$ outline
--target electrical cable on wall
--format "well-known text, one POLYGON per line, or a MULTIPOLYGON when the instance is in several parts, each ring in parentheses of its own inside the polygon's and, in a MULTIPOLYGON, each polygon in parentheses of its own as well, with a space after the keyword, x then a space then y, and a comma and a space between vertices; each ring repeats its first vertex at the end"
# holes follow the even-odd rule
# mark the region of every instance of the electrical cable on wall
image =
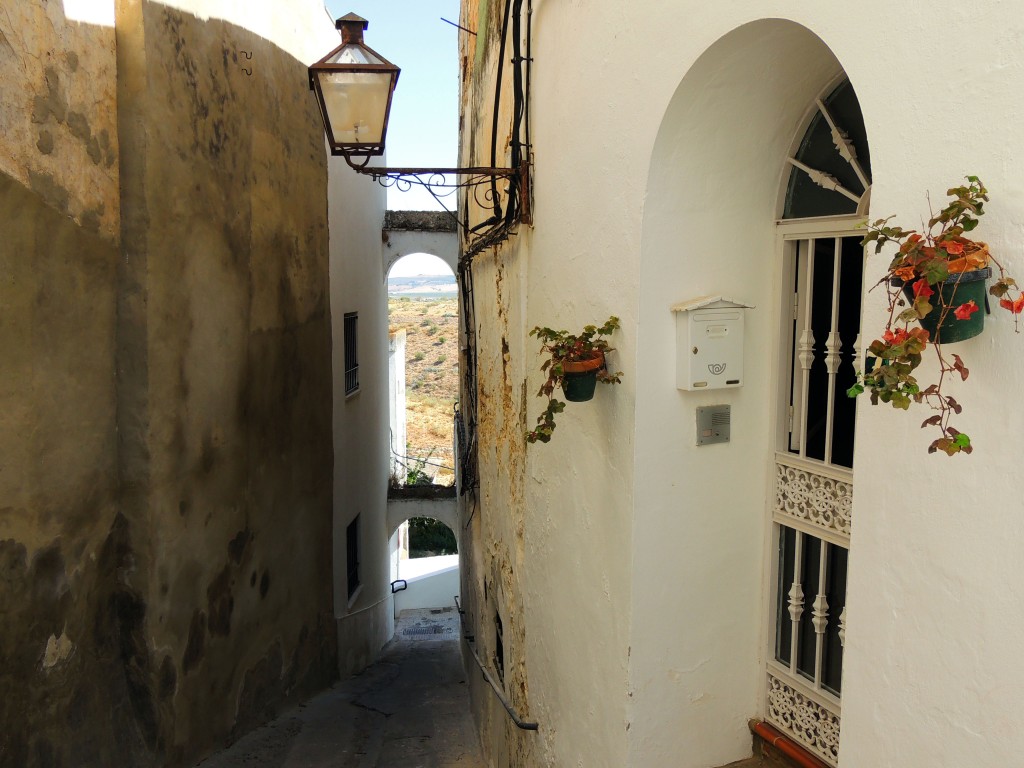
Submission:
MULTIPOLYGON (((472 266, 474 257, 486 249, 496 246, 513 234, 517 225, 526 218, 522 214, 529 209, 529 201, 523 199, 528 193, 521 176, 504 178, 508 184, 507 197, 503 210, 496 179, 492 178, 490 192, 491 216, 472 227, 469 216, 470 198, 466 194, 462 200, 462 229, 466 236, 458 267, 463 327, 466 338, 464 353, 464 389, 459 417, 464 437, 459 443, 460 454, 457 458, 460 470, 462 495, 473 492, 479 487, 477 452, 478 448, 477 419, 477 346, 472 266)), ((505 0, 495 83, 495 94, 492 114, 490 160, 492 166, 497 164, 498 132, 502 84, 510 19, 512 27, 512 120, 509 145, 510 167, 529 169, 530 152, 528 116, 531 64, 532 0, 528 0, 526 11, 526 53, 524 57, 522 26, 523 0, 505 0)))

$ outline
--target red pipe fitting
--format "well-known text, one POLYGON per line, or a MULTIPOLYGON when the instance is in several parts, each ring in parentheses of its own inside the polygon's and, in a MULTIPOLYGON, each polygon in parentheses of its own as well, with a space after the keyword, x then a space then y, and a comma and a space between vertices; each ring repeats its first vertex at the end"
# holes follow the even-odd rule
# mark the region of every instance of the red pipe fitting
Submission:
POLYGON ((776 729, 763 721, 751 722, 751 730, 765 742, 784 755, 795 765, 801 768, 831 768, 827 764, 817 758, 776 729))

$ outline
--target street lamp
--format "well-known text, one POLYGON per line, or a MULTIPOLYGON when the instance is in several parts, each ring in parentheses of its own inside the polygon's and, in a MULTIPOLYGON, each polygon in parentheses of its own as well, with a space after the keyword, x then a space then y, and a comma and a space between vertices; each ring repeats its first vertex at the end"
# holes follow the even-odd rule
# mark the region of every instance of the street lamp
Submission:
MULTIPOLYGON (((406 190, 415 185, 423 186, 437 201, 459 190, 469 193, 479 208, 485 211, 483 221, 471 225, 467 211, 462 219, 456 218, 466 237, 464 256, 468 257, 507 238, 520 222, 532 223, 530 208, 530 169, 528 140, 522 139, 528 122, 529 56, 529 32, 526 36, 527 51, 524 56, 519 28, 511 37, 513 50, 512 127, 509 142, 510 167, 496 167, 500 87, 495 96, 490 167, 425 168, 419 167, 392 168, 369 165, 369 158, 383 154, 392 98, 400 70, 363 43, 363 33, 369 23, 353 12, 335 21, 343 43, 309 68, 309 84, 316 97, 332 155, 341 155, 356 172, 370 176, 381 185, 406 190)), ((499 58, 504 58, 505 41, 501 39, 499 58)))
POLYGON ((336 28, 341 31, 342 44, 309 68, 309 83, 316 96, 332 154, 367 158, 383 154, 392 97, 400 70, 363 43, 363 32, 369 23, 354 13, 350 13, 336 20, 336 28))

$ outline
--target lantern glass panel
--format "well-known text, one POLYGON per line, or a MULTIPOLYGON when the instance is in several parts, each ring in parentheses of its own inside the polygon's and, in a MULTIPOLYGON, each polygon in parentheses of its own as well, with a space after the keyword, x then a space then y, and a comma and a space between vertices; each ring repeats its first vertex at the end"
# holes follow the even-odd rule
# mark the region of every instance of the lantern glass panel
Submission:
POLYGON ((363 46, 352 44, 345 45, 325 62, 329 64, 355 65, 380 65, 386 63, 363 46))
POLYGON ((318 76, 335 143, 341 144, 381 144, 391 85, 392 75, 388 72, 354 73, 319 71, 318 76))

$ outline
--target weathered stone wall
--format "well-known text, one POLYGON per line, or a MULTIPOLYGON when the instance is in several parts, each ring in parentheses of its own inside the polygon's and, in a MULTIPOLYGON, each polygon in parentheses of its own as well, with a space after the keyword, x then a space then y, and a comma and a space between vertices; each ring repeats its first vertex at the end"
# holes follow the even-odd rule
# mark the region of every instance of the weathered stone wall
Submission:
POLYGON ((71 744, 78 764, 101 764, 134 754, 140 667, 135 666, 141 638, 138 594, 124 582, 127 531, 117 505, 115 350, 118 209, 114 29, 75 23, 64 18, 62 3, 0 1, 0 304, 0 681, 0 766, 67 765, 71 744), (117 709, 103 702, 131 702, 117 709))
POLYGON ((116 247, 50 207, 39 195, 0 173, 0 350, 0 568, 0 766, 61 765, 62 745, 73 744, 82 764, 101 764, 100 758, 131 754, 133 707, 114 708, 103 702, 128 701, 139 637, 139 595, 121 579, 128 568, 125 521, 117 512, 114 354, 116 247))
POLYGON ((337 656, 331 586, 331 337, 328 292, 327 167, 318 117, 306 87, 305 64, 243 28, 140 0, 118 0, 116 29, 63 21, 60 2, 0 2, 0 113, 0 228, 0 570, 0 766, 185 765, 337 677, 337 656))
POLYGON ((139 546, 156 553, 142 577, 150 599, 152 645, 171 648, 178 679, 173 718, 160 724, 171 755, 211 746, 228 733, 241 733, 272 714, 280 704, 327 683, 334 675, 336 653, 331 615, 331 369, 327 277, 326 164, 317 117, 306 89, 304 65, 244 29, 213 19, 205 21, 156 3, 144 3, 119 15, 121 145, 136 158, 126 176, 122 204, 124 249, 137 248, 123 275, 124 287, 139 287, 147 302, 126 307, 119 329, 125 355, 148 360, 144 370, 122 376, 121 464, 126 477, 141 471, 147 493, 128 500, 126 513, 141 519, 139 546))

